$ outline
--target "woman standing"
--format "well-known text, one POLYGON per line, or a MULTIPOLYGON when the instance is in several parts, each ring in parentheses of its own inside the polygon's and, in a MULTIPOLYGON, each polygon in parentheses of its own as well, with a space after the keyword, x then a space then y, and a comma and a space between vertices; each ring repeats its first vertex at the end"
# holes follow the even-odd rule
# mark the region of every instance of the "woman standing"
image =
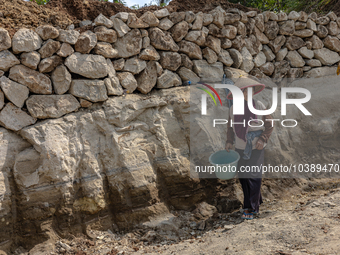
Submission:
MULTIPOLYGON (((253 87, 253 95, 259 93, 264 89, 265 85, 261 84, 253 79, 240 77, 234 84, 243 91, 244 97, 244 115, 233 115, 233 106, 230 107, 227 135, 226 150, 229 151, 233 146, 234 140, 235 138, 235 149, 240 155, 240 159, 237 167, 239 180, 242 186, 244 196, 243 211, 242 219, 253 219, 253 214, 259 212, 259 207, 262 202, 261 190, 262 172, 262 166, 264 162, 264 149, 273 130, 273 121, 265 121, 272 118, 270 115, 258 116, 250 112, 248 105, 248 101, 247 87, 253 87), (259 171, 253 172, 240 172, 241 166, 245 167, 250 166, 256 166, 259 171), (262 119, 264 125, 261 125, 260 121, 255 121, 258 119, 262 119), (251 126, 248 127, 248 120, 255 119, 249 123, 251 126), (245 125, 236 123, 243 123, 245 120, 245 125), (229 124, 232 120, 233 125, 229 124)), ((252 103, 255 109, 262 110, 266 109, 262 102, 252 99, 252 103)), ((232 95, 230 92, 227 96, 228 99, 232 99, 232 95)))

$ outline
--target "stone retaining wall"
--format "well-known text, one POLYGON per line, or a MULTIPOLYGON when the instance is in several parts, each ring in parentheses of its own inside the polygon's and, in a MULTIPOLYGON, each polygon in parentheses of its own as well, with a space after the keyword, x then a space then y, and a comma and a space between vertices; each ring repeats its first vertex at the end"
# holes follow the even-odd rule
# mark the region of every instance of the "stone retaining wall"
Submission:
POLYGON ((12 39, 6 30, 0 28, 0 114, 0 125, 16 132, 24 127, 34 124, 38 119, 57 118, 83 107, 90 107, 92 103, 106 101, 109 97, 138 92, 146 94, 153 89, 163 89, 181 85, 188 80, 194 83, 200 81, 217 82, 221 80, 223 75, 232 76, 233 68, 240 69, 259 78, 271 77, 279 83, 282 78, 317 77, 333 73, 335 69, 328 67, 338 64, 340 48, 340 19, 333 12, 318 18, 316 13, 307 14, 303 12, 280 13, 268 12, 258 13, 254 11, 245 13, 237 9, 224 10, 219 6, 209 13, 178 12, 170 14, 166 8, 153 12, 147 12, 139 18, 134 14, 119 13, 109 18, 100 15, 93 21, 82 21, 76 30, 73 25, 66 31, 47 25, 38 27, 35 31, 23 28, 16 32, 12 39))

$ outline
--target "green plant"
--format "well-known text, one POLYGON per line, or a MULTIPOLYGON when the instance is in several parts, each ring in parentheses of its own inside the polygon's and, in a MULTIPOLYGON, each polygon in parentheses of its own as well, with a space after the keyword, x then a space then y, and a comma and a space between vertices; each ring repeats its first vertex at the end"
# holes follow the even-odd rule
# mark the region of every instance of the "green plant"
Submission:
POLYGON ((44 5, 50 1, 51 0, 30 0, 31 2, 35 2, 39 5, 44 5))

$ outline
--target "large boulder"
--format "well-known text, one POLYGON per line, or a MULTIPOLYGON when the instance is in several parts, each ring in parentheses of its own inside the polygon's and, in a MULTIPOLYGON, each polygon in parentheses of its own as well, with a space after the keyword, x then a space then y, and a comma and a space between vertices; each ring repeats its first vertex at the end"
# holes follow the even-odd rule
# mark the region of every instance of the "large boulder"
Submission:
POLYGON ((78 80, 72 80, 71 85, 69 92, 70 93, 75 96, 81 98, 88 100, 92 102, 98 102, 107 100, 108 97, 106 87, 103 80, 86 80, 80 79, 78 80))
POLYGON ((105 26, 97 26, 99 27, 95 27, 94 31, 96 35, 98 41, 101 42, 113 43, 117 41, 117 34, 115 30, 106 28, 105 26))
POLYGON ((189 26, 187 22, 186 21, 182 21, 173 26, 170 30, 172 37, 176 43, 182 40, 187 34, 189 30, 189 26))
POLYGON ((173 38, 169 34, 165 34, 163 31, 158 28, 153 28, 149 29, 149 34, 150 42, 152 46, 159 50, 172 51, 178 51, 179 49, 178 45, 174 42, 173 38))
POLYGON ((221 43, 220 39, 217 38, 209 35, 206 39, 206 46, 210 48, 216 52, 218 54, 220 53, 221 49, 221 43))
POLYGON ((265 29, 264 33, 265 33, 269 40, 271 40, 275 39, 279 31, 279 27, 276 21, 269 21, 265 23, 265 29))
POLYGON ((200 80, 200 78, 191 70, 185 67, 181 67, 178 71, 178 73, 183 82, 189 81, 192 83, 190 84, 195 84, 199 82, 200 80))
POLYGON ((113 23, 110 19, 106 18, 103 14, 99 14, 95 19, 94 22, 96 26, 104 26, 108 28, 109 28, 113 27, 113 23))
POLYGON ((11 52, 7 50, 2 50, 4 51, 0 51, 0 70, 7 71, 13 66, 20 64, 20 62, 11 52))
POLYGON ((25 86, 11 80, 4 76, 3 75, 0 79, 0 86, 5 95, 7 99, 13 103, 16 107, 22 108, 29 94, 29 89, 25 86))
POLYGON ((229 49, 229 53, 233 61, 232 67, 237 68, 239 68, 241 66, 243 59, 243 58, 241 54, 238 50, 234 49, 229 49))
POLYGON ((200 46, 204 46, 206 41, 206 37, 204 32, 200 30, 194 30, 196 31, 191 31, 186 35, 185 40, 192 42, 200 46))
POLYGON ((153 46, 149 46, 142 50, 142 51, 139 56, 140 59, 145 60, 153 60, 158 61, 160 59, 160 55, 159 54, 153 46))
POLYGON ((306 45, 306 44, 302 38, 295 36, 291 36, 287 38, 286 41, 285 45, 288 49, 292 51, 292 50, 296 50, 306 45))
POLYGON ((78 101, 73 95, 68 94, 64 95, 32 95, 26 102, 27 108, 31 115, 35 118, 41 119, 52 118, 58 118, 66 114, 77 110, 80 106, 78 101))
POLYGON ((101 55, 106 58, 116 58, 118 55, 119 54, 117 49, 114 49, 112 46, 112 44, 104 42, 98 42, 93 51, 96 54, 101 55))
POLYGON ((113 23, 113 27, 117 33, 118 35, 118 37, 122 37, 130 31, 132 30, 120 19, 118 18, 112 18, 112 17, 110 18, 113 23))
POLYGON ((243 47, 241 51, 242 58, 243 60, 241 65, 240 68, 241 69, 248 73, 254 68, 254 64, 252 56, 246 47, 243 47))
POLYGON ((278 24, 280 25, 279 29, 279 33, 282 35, 293 35, 293 34, 295 31, 295 24, 294 20, 289 20, 281 22, 278 24))
POLYGON ((57 55, 62 56, 60 57, 65 57, 65 58, 69 56, 74 53, 74 49, 73 48, 70 44, 66 43, 62 43, 61 47, 60 48, 57 53, 57 55))
POLYGON ((305 62, 301 56, 297 51, 289 51, 287 55, 286 54, 286 59, 290 64, 293 67, 303 67, 305 64, 305 62))
POLYGON ((144 13, 140 18, 143 22, 147 24, 151 27, 153 27, 158 26, 159 22, 158 18, 152 13, 152 12, 148 11, 144 13))
POLYGON ((14 35, 12 39, 12 49, 15 54, 23 52, 28 52, 32 51, 37 50, 41 47, 42 41, 42 40, 39 35, 35 32, 29 29, 25 28, 20 28, 14 35))
POLYGON ((141 19, 137 17, 137 15, 133 13, 129 13, 128 19, 127 21, 127 25, 131 28, 137 29, 140 28, 145 28, 149 27, 149 24, 148 24, 141 19))
POLYGON ((10 69, 9 78, 15 81, 28 87, 31 92, 38 94, 51 94, 52 92, 52 86, 51 81, 47 76, 29 68, 25 66, 21 65, 16 65, 10 69))
POLYGON ((40 72, 43 73, 47 73, 51 72, 59 65, 63 63, 63 59, 59 56, 55 55, 54 56, 47 58, 43 59, 40 63, 38 67, 40 72))
POLYGON ((82 54, 77 52, 70 56, 66 59, 64 64, 66 65, 71 72, 76 73, 85 77, 93 79, 100 78, 107 76, 107 66, 106 61, 104 57, 99 55, 86 54, 82 54))
POLYGON ((117 58, 128 58, 135 55, 139 54, 142 48, 142 37, 140 32, 138 29, 134 29, 129 32, 123 37, 118 38, 116 43, 114 44, 115 48, 118 52, 117 58))
POLYGON ((268 45, 272 50, 275 53, 277 53, 285 43, 286 41, 286 37, 282 35, 278 36, 274 39, 275 40, 270 41, 268 45))
POLYGON ((0 115, 0 125, 4 127, 9 130, 18 131, 27 126, 34 124, 36 121, 36 119, 32 117, 22 110, 11 103, 7 103, 5 107, 1 110, 0 115))
POLYGON ((327 36, 323 41, 323 42, 325 46, 326 47, 331 50, 335 51, 339 53, 340 51, 340 40, 336 37, 331 36, 327 36))
POLYGON ((61 47, 60 42, 49 39, 40 49, 39 51, 38 51, 42 59, 49 57, 50 57, 57 52, 60 48, 61 47))
POLYGON ((59 41, 73 45, 76 44, 77 41, 80 34, 78 31, 74 30, 59 30, 59 35, 57 39, 59 41))

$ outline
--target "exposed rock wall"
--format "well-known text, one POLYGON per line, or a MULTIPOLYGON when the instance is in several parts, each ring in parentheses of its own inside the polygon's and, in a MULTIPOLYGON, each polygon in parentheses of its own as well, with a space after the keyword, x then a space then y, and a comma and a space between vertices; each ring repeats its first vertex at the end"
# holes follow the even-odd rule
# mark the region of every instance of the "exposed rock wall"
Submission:
MULTIPOLYGON (((280 84, 282 78, 317 77, 335 74, 335 66, 340 59, 339 20, 332 12, 324 17, 317 17, 315 13, 309 14, 292 12, 288 14, 267 12, 259 14, 253 11, 247 13, 234 9, 224 10, 218 7, 210 13, 179 12, 170 14, 166 9, 146 13, 138 19, 134 14, 121 13, 109 18, 100 15, 93 22, 83 21, 83 25, 90 24, 87 28, 64 30, 42 25, 35 30, 21 29, 11 38, 6 30, 0 28, 0 126, 0 204, 1 226, 0 246, 5 247, 28 239, 33 243, 43 236, 43 222, 49 220, 61 235, 71 231, 83 232, 99 218, 102 224, 124 229, 158 215, 169 213, 169 208, 189 209, 208 195, 202 181, 190 178, 189 165, 189 86, 179 86, 189 80, 194 83, 199 81, 220 82, 224 73, 229 77, 236 77, 241 70, 263 79, 270 77, 280 84)), ((273 146, 278 149, 286 148, 286 154, 276 159, 277 153, 272 155, 277 161, 295 154, 299 147, 290 150, 289 137, 299 138, 300 133, 279 129, 273 136, 273 146)), ((333 106, 325 104, 324 111, 333 106)))

